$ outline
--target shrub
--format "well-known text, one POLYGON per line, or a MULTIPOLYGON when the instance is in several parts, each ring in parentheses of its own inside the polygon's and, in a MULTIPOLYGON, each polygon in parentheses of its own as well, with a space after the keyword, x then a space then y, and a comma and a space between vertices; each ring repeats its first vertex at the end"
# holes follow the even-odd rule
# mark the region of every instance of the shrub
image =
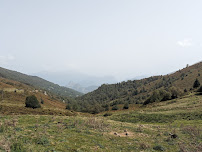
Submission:
POLYGON ((44 100, 42 98, 41 100, 41 104, 44 104, 44 100))
POLYGON ((37 144, 44 145, 48 145, 49 143, 49 142, 48 138, 44 137, 40 137, 42 138, 37 138, 36 141, 37 144))
POLYGON ((193 88, 198 88, 200 85, 200 83, 198 79, 196 79, 193 85, 193 88))
POLYGON ((33 96, 28 96, 26 99, 25 104, 26 106, 24 107, 34 108, 32 109, 39 108, 42 106, 39 104, 39 102, 36 97, 37 96, 31 95, 33 96))
POLYGON ((4 126, 0 126, 0 133, 3 133, 5 129, 4 126))
POLYGON ((26 152, 26 151, 22 145, 21 143, 14 143, 11 147, 11 152, 26 152))
POLYGON ((159 145, 155 146, 154 145, 153 149, 159 151, 165 151, 165 148, 163 146, 159 145))
POLYGON ((149 145, 148 145, 144 143, 140 143, 139 147, 140 146, 139 148, 142 150, 145 150, 149 148, 149 145))
POLYGON ((198 92, 202 93, 202 85, 198 90, 198 92))
POLYGON ((116 105, 112 107, 112 110, 118 110, 118 106, 116 105))
POLYGON ((101 106, 104 108, 104 111, 109 111, 109 104, 105 104, 101 106))
POLYGON ((164 91, 160 92, 161 97, 162 97, 161 101, 166 101, 171 99, 172 95, 171 93, 163 90, 164 91))
POLYGON ((129 109, 129 104, 127 103, 125 103, 123 107, 123 109, 129 109))
POLYGON ((105 111, 109 111, 109 104, 105 109, 105 111))
POLYGON ((171 87, 169 90, 170 93, 172 94, 171 97, 173 99, 177 98, 182 95, 182 91, 178 88, 174 87, 171 87))
POLYGON ((97 105, 93 108, 92 107, 91 113, 93 114, 97 114, 101 112, 102 110, 101 111, 101 106, 97 105))
POLYGON ((71 106, 68 104, 66 107, 67 110, 71 110, 71 106))
POLYGON ((160 99, 160 95, 158 90, 157 90, 155 91, 154 91, 150 97, 144 102, 144 105, 155 102, 162 100, 160 99))
POLYGON ((170 100, 172 95, 171 92, 169 92, 165 90, 155 90, 152 94, 144 103, 144 105, 155 102, 162 101, 170 100))
POLYGON ((103 116, 105 117, 113 115, 110 113, 105 113, 103 116))
POLYGON ((72 107, 72 110, 76 111, 80 108, 79 107, 77 103, 74 103, 72 107))

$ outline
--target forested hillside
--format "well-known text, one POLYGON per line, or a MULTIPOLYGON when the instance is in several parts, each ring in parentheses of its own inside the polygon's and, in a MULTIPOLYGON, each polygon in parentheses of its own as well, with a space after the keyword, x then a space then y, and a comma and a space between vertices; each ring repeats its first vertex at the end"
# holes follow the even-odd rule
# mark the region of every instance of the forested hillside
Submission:
POLYGON ((187 67, 179 70, 171 74, 151 77, 140 80, 128 81, 110 85, 104 84, 96 90, 80 97, 76 98, 76 102, 70 102, 68 108, 79 111, 86 112, 97 113, 102 111, 106 111, 112 108, 118 104, 133 104, 131 103, 140 104, 153 102, 157 99, 152 99, 152 96, 160 96, 162 97, 157 97, 159 101, 167 100, 177 98, 182 95, 188 92, 193 90, 193 84, 196 79, 202 82, 202 62, 187 67))
POLYGON ((63 87, 48 81, 36 76, 31 76, 24 74, 23 74, 19 72, 13 71, 3 68, 0 67, 0 77, 1 77, 17 81, 21 82, 25 84, 33 86, 40 89, 43 89, 50 92, 55 94, 59 96, 68 97, 76 97, 81 95, 83 94, 72 89, 65 87, 63 87))

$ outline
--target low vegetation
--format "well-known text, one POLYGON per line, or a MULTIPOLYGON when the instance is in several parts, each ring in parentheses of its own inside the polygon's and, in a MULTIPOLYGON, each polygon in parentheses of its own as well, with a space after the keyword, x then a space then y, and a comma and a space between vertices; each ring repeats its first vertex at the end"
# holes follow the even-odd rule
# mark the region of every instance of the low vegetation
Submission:
POLYGON ((144 151, 170 151, 175 152, 192 151, 197 152, 202 150, 202 135, 201 131, 202 127, 202 96, 191 94, 181 99, 177 99, 156 103, 137 109, 136 111, 132 110, 113 111, 104 114, 94 115, 81 115, 66 117, 68 116, 34 115, 1 116, 0 123, 0 149, 3 151, 15 151, 13 152, 22 151, 44 152, 49 151, 104 151, 102 152, 109 151, 137 152, 144 151), (186 111, 188 107, 189 112, 186 111))

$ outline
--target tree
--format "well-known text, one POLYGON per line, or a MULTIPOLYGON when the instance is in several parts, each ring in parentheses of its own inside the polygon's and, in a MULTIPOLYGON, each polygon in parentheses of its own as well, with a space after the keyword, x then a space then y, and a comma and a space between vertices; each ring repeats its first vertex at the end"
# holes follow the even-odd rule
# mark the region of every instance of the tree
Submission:
POLYGON ((172 99, 177 98, 182 94, 180 89, 173 87, 172 87, 167 91, 162 89, 160 90, 155 90, 149 98, 143 103, 144 105, 149 104, 154 102, 158 102, 165 101, 172 99))
POLYGON ((37 96, 31 95, 33 96, 28 96, 26 99, 25 104, 26 106, 25 107, 36 109, 34 108, 40 108, 41 106, 39 103, 39 102, 36 97, 37 96))
POLYGON ((182 95, 182 91, 180 89, 173 86, 174 87, 169 88, 169 92, 171 92, 172 96, 171 95, 172 99, 173 99, 177 98, 182 95))
POLYGON ((193 88, 198 88, 200 85, 200 83, 198 79, 196 79, 193 85, 193 88))
POLYGON ((79 109, 78 104, 76 103, 74 103, 72 107, 73 110, 76 111, 79 109))
POLYGON ((138 90, 135 90, 133 93, 134 97, 136 95, 138 95, 138 90))
POLYGON ((103 107, 100 106, 102 105, 96 104, 92 107, 91 108, 91 112, 92 114, 96 114, 101 112, 105 110, 104 109, 103 107))
POLYGON ((123 107, 123 109, 129 109, 129 104, 126 102, 123 107))
POLYGON ((166 90, 162 96, 162 100, 160 101, 166 101, 171 99, 172 95, 170 92, 167 91, 166 90))
POLYGON ((106 108, 105 106, 105 111, 109 111, 109 105, 107 104, 106 108))
POLYGON ((101 106, 104 108, 104 111, 109 111, 109 104, 105 104, 101 106))

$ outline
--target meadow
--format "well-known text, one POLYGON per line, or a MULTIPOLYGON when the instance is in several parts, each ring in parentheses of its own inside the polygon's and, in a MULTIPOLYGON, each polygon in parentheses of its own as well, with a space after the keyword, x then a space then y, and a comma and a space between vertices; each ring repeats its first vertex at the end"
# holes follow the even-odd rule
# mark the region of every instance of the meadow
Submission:
POLYGON ((103 152, 115 152, 119 151, 128 152, 128 151, 133 152, 143 151, 148 152, 153 151, 182 152, 198 152, 202 151, 202 136, 201 132, 202 128, 202 96, 198 96, 194 94, 191 94, 183 98, 157 103, 150 105, 136 108, 136 105, 131 105, 131 109, 127 110, 111 111, 109 116, 104 117, 104 113, 95 115, 78 113, 74 116, 44 115, 0 115, 0 151, 23 152, 36 152, 40 151, 45 152, 61 152, 65 151, 80 152, 98 151, 103 152))

